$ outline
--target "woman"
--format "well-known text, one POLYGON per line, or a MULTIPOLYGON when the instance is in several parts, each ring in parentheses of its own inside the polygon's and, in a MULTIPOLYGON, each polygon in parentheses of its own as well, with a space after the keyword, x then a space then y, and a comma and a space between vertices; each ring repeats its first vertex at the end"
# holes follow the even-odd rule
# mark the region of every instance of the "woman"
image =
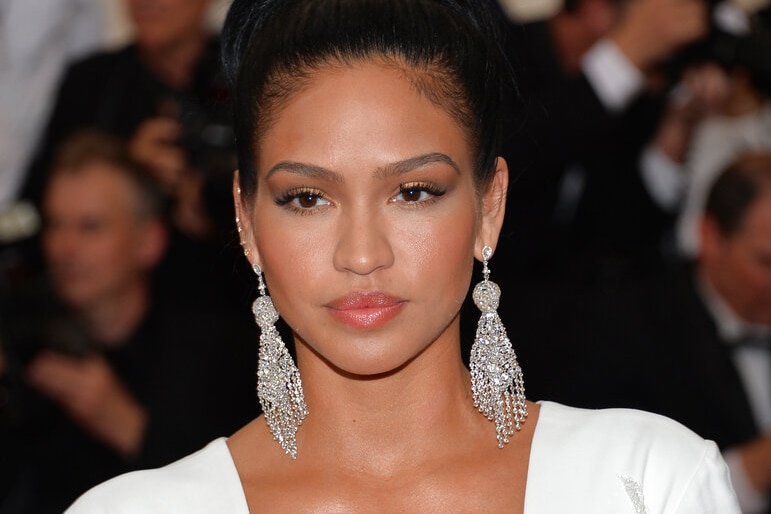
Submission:
POLYGON ((485 262, 485 276, 503 218, 508 177, 506 163, 498 156, 499 108, 506 70, 488 13, 478 0, 291 0, 254 2, 235 0, 224 34, 226 60, 235 84, 241 167, 234 188, 241 241, 258 277, 260 294, 253 311, 262 329, 258 393, 266 414, 236 433, 167 468, 121 477, 89 493, 70 509, 74 512, 149 512, 546 512, 738 512, 718 450, 669 420, 633 411, 582 411, 550 403, 525 403, 520 369, 496 312, 498 287, 485 278, 475 290, 475 301, 483 310, 468 372, 460 359, 459 310, 470 283, 474 258, 485 262), (278 317, 273 305, 292 329, 297 355, 296 369, 273 325, 278 317))

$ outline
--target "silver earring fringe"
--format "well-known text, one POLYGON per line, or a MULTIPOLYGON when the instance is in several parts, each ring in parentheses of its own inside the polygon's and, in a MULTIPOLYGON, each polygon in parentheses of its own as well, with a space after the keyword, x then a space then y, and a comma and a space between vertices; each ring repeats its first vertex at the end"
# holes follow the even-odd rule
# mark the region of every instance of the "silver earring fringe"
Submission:
POLYGON ((274 324, 280 317, 267 293, 260 266, 254 263, 253 268, 257 275, 260 295, 254 302, 252 308, 256 322, 261 331, 259 350, 257 378, 257 394, 270 430, 275 439, 292 459, 297 459, 296 433, 299 426, 308 413, 299 372, 292 359, 274 324))
POLYGON ((515 430, 520 430, 528 414, 525 397, 523 374, 505 329, 497 313, 501 292, 497 284, 489 280, 488 262, 492 255, 492 249, 486 245, 483 249, 483 270, 484 280, 475 286, 472 297, 475 303, 482 312, 471 351, 470 366, 474 406, 489 419, 495 422, 499 449, 503 448, 515 430))

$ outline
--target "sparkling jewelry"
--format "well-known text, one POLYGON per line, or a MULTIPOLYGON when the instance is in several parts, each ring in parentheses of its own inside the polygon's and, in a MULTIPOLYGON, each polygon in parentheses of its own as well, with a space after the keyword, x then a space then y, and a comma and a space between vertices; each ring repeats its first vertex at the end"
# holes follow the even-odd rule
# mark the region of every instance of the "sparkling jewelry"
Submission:
MULTIPOLYGON (((251 254, 251 253, 250 249, 246 246, 248 244, 242 239, 241 238, 240 243, 242 247, 244 255, 248 258, 251 254)), ((235 220, 237 227, 237 231, 239 235, 243 232, 239 217, 236 217, 235 220)), ((240 194, 240 189, 239 192, 240 194)))
POLYGON ((253 269, 257 275, 260 295, 254 302, 252 308, 256 322, 261 331, 259 350, 257 378, 257 394, 268 426, 275 439, 292 459, 297 459, 296 433, 299 426, 308 413, 299 372, 292 359, 274 324, 279 319, 279 315, 266 291, 262 270, 258 264, 254 264, 253 269))
POLYGON ((474 302, 482 312, 478 325, 470 357, 470 368, 474 406, 490 420, 495 422, 499 449, 508 442, 515 429, 519 431, 528 414, 525 397, 523 375, 516 356, 497 311, 501 293, 499 286, 489 280, 490 273, 488 262, 493 252, 491 247, 485 246, 482 251, 484 280, 477 284, 472 295, 474 302))

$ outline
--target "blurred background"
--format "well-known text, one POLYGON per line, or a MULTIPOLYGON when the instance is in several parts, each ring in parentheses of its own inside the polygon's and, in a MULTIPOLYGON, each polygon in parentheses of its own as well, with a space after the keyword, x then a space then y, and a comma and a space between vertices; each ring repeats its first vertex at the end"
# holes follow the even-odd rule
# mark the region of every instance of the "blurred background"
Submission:
MULTIPOLYGON (((254 391, 258 333, 250 314, 256 280, 242 255, 231 200, 232 171, 237 167, 231 119, 231 95, 220 68, 218 35, 228 0, 0 0, 0 514, 60 512, 86 489, 120 472, 166 464, 236 429, 260 412, 254 391)), ((771 513, 771 38, 771 8, 768 0, 477 0, 488 2, 500 19, 499 40, 516 78, 505 99, 503 153, 511 171, 506 221, 490 268, 503 293, 500 312, 524 370, 529 399, 556 401, 587 408, 634 407, 670 416, 721 447, 745 513, 771 513)), ((467 300, 461 319, 465 354, 469 352, 479 313, 467 300)))

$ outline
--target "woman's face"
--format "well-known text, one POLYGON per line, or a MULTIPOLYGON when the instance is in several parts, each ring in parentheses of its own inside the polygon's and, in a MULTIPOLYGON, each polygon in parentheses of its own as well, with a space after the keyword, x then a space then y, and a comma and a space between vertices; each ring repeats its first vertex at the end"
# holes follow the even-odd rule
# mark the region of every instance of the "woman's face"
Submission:
POLYGON ((322 70, 276 114, 274 121, 257 144, 259 157, 256 163, 258 178, 257 194, 241 210, 252 260, 261 264, 273 303, 295 333, 301 364, 309 348, 339 370, 359 376, 390 372, 407 363, 433 342, 458 343, 458 312, 469 286, 474 256, 479 256, 483 245, 495 246, 502 216, 507 176, 502 159, 490 190, 480 198, 475 192, 472 157, 464 131, 451 116, 415 91, 399 70, 370 62, 322 70))

